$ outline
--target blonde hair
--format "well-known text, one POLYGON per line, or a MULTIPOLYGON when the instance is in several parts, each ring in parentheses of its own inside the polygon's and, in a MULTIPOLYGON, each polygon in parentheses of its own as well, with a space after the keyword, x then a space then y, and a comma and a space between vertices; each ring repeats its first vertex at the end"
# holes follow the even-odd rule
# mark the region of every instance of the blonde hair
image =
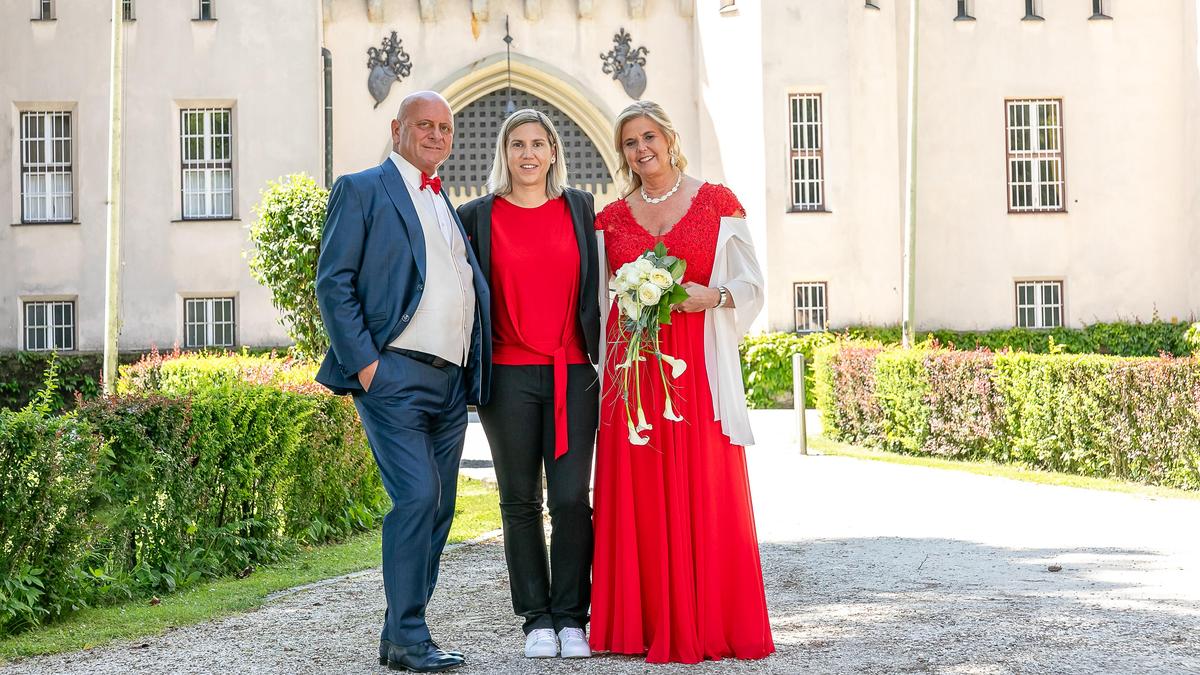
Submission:
POLYGON ((567 167, 561 138, 548 116, 541 112, 533 109, 521 109, 510 115, 501 126, 498 134, 493 165, 488 182, 488 191, 498 196, 503 196, 512 192, 511 172, 508 163, 506 146, 509 136, 517 127, 531 123, 538 123, 545 129, 552 148, 554 161, 549 168, 546 179, 546 193, 548 198, 553 199, 560 196, 567 185, 567 167))
POLYGON ((614 132, 614 142, 620 161, 617 172, 619 180, 626 184, 626 188, 622 193, 623 198, 641 187, 641 179, 632 169, 624 153, 622 145, 622 130, 624 125, 631 120, 640 117, 645 117, 658 125, 668 140, 668 151, 673 161, 673 165, 681 172, 685 170, 687 162, 680 145, 678 132, 663 108, 659 104, 646 100, 638 100, 626 107, 616 118, 614 132))

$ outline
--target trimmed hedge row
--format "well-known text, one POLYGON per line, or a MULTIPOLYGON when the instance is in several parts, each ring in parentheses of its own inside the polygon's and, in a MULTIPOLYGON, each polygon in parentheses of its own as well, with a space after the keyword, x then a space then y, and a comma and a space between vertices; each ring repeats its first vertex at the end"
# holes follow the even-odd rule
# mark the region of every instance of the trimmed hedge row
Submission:
POLYGON ((351 401, 310 390, 298 381, 305 366, 265 358, 188 356, 150 359, 123 369, 122 395, 85 402, 77 410, 59 416, 44 402, 0 415, 0 635, 54 620, 76 608, 171 592, 203 579, 251 570, 301 545, 325 542, 376 525, 388 503, 351 401))
MULTIPOLYGON (((1010 350, 1032 353, 1089 353, 1125 356, 1157 356, 1164 354, 1183 356, 1200 352, 1200 325, 1154 319, 1148 323, 1097 323, 1081 329, 1060 328, 1048 330, 1012 329, 978 332, 938 330, 916 334, 918 344, 940 345, 967 350, 984 348, 996 351, 1010 350)), ((793 392, 791 356, 795 353, 804 353, 806 360, 806 407, 815 407, 812 365, 815 349, 839 339, 865 340, 887 345, 898 345, 902 341, 899 327, 872 327, 858 326, 841 333, 800 334, 785 332, 769 333, 746 337, 741 346, 743 376, 749 405, 754 408, 792 407, 793 392)))
POLYGON ((1088 476, 1110 477, 1187 489, 1200 489, 1200 362, 1195 358, 1129 358, 1095 355, 1040 355, 1017 353, 968 352, 939 349, 890 349, 848 342, 819 349, 816 358, 818 401, 829 438, 871 445, 893 452, 993 461, 1088 476))

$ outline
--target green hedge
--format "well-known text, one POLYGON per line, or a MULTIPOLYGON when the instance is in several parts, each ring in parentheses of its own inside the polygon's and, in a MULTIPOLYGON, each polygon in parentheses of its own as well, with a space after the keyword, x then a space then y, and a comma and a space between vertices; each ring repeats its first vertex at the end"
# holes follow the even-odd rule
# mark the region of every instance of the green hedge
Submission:
POLYGON ((319 543, 376 525, 388 503, 351 401, 317 392, 299 378, 312 367, 267 358, 186 356, 149 359, 123 370, 122 395, 89 401, 69 414, 55 416, 47 406, 0 412, 0 526, 0 580, 0 635, 55 619, 75 608, 171 592, 206 578, 247 571, 303 544, 319 543))
POLYGON ((818 396, 828 437, 867 444, 894 452, 1002 462, 1087 476, 1111 477, 1187 489, 1200 489, 1200 362, 1195 358, 1133 358, 1096 355, 1045 355, 956 351, 940 349, 886 349, 849 343, 822 348, 817 355, 818 396))
MULTIPOLYGON (((978 332, 941 330, 917 333, 918 344, 931 344, 966 350, 985 348, 996 352, 1008 350, 1032 353, 1088 353, 1132 356, 1187 355, 1200 352, 1200 325, 1154 319, 1148 323, 1097 323, 1081 329, 1058 328, 1050 330, 1010 329, 978 332)), ((902 341, 899 327, 873 327, 857 326, 840 333, 799 334, 786 332, 770 333, 746 337, 741 347, 743 375, 749 405, 754 408, 791 407, 793 396, 791 356, 800 351, 806 358, 806 403, 809 408, 816 406, 812 365, 816 348, 838 340, 849 339, 897 346, 902 341)))

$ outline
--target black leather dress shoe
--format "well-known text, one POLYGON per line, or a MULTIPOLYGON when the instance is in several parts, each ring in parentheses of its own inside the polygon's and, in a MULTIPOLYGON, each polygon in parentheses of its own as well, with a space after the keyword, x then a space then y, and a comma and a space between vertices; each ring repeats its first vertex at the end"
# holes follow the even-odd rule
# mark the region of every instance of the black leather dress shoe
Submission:
MULTIPOLYGON (((397 646, 385 639, 381 639, 379 649, 379 665, 388 665, 388 651, 390 647, 397 646)), ((443 649, 435 642, 431 641, 431 643, 435 649, 440 649, 450 656, 465 660, 464 654, 460 651, 454 650, 447 650, 443 649)))
POLYGON ((437 648, 431 639, 414 645, 403 647, 381 640, 381 650, 380 661, 382 666, 385 662, 389 669, 421 673, 443 672, 461 665, 464 661, 462 657, 453 656, 437 648), (386 648, 386 658, 382 651, 386 648))

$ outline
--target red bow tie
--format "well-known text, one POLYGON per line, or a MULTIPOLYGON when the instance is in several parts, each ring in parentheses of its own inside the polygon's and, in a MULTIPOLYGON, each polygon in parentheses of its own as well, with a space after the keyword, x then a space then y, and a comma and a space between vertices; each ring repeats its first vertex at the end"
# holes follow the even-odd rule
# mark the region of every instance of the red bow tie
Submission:
POLYGON ((441 177, 430 177, 422 171, 421 176, 421 182, 420 189, 423 190, 427 187, 431 188, 435 194, 440 194, 441 188, 441 177))

